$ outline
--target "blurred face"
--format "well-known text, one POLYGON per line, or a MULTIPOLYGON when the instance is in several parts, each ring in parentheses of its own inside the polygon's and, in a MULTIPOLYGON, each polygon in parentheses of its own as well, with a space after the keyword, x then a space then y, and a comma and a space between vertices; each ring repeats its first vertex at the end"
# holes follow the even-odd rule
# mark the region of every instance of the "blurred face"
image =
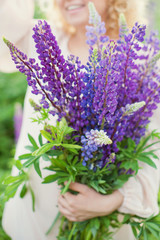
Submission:
POLYGON ((102 19, 105 19, 106 14, 107 10, 107 0, 56 0, 56 2, 64 18, 69 24, 74 26, 77 27, 81 25, 85 25, 88 24, 89 11, 88 10, 88 4, 89 2, 93 2, 99 14, 101 15, 102 19))

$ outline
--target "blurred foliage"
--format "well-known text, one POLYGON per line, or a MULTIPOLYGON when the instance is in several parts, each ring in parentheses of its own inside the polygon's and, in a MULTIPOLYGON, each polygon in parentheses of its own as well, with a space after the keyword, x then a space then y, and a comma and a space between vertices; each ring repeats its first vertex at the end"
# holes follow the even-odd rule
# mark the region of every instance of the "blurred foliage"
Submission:
POLYGON ((35 7, 34 18, 37 19, 46 19, 45 13, 44 13, 40 7, 39 1, 42 1, 40 0, 35 0, 35 7))
MULTIPOLYGON (((12 165, 15 150, 14 129, 14 119, 13 121, 15 110, 15 105, 17 102, 23 105, 24 98, 27 86, 26 77, 22 74, 18 72, 12 73, 4 73, 0 72, 0 196, 4 190, 1 184, 5 176, 7 176, 10 172, 12 165)), ((4 207, 4 203, 0 198, 0 240, 11 240, 5 233, 2 228, 1 220, 4 207)), ((34 18, 38 19, 45 18, 44 14, 41 10, 38 4, 38 0, 35 3, 35 11, 34 18)))
MULTIPOLYGON (((13 119, 15 108, 15 103, 18 102, 22 104, 23 104, 24 97, 27 85, 27 83, 25 79, 25 76, 20 73, 16 72, 17 73, 11 73, 7 74, 3 73, 0 73, 0 111, 1 109, 0 116, 0 183, 1 183, 4 177, 7 175, 11 168, 12 163, 12 159, 14 154, 15 143, 14 138, 14 123, 13 119)), ((0 226, 0 239, 3 240, 7 240, 9 239, 6 235, 2 230, 2 228, 1 223, 0 226)), ((4 203, 0 200, 0 223, 2 222, 1 221, 2 211, 4 207, 4 203)), ((4 192, 3 191, 3 186, 0 184, 0 193, 4 192)))
POLYGON ((14 113, 14 107, 16 102, 23 103, 24 95, 26 90, 27 84, 25 78, 25 76, 19 73, 9 73, 11 74, 0 73, 0 107, 1 111, 0 118, 0 167, 3 169, 8 168, 8 158, 10 158, 14 155, 12 151, 14 146, 14 123, 13 119, 14 113))

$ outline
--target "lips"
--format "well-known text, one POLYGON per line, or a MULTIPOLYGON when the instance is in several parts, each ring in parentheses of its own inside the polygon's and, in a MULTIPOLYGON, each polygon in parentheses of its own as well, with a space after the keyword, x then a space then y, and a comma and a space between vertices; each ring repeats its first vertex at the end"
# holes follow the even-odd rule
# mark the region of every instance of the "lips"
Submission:
POLYGON ((85 6, 84 4, 80 4, 76 3, 78 4, 71 4, 66 7, 66 10, 69 11, 76 10, 81 8, 85 6))

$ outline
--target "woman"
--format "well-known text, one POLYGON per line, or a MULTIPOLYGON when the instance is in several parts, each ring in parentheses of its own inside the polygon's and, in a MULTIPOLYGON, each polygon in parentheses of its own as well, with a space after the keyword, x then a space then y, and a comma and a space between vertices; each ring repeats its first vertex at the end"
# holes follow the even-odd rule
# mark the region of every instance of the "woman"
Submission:
MULTIPOLYGON (((140 165, 144 168, 138 172, 137 178, 132 178, 119 190, 110 195, 105 196, 98 193, 82 184, 72 183, 70 188, 80 193, 76 197, 69 193, 58 197, 58 189, 56 183, 45 185, 41 185, 41 180, 35 172, 31 169, 30 176, 30 184, 35 194, 36 202, 36 211, 32 212, 32 203, 30 193, 27 194, 24 199, 20 199, 18 194, 6 204, 3 220, 3 226, 7 233, 11 236, 13 240, 50 240, 56 239, 57 229, 56 225, 49 235, 45 237, 45 233, 55 217, 59 209, 62 214, 72 221, 80 221, 97 216, 107 215, 117 209, 122 212, 134 214, 145 217, 158 213, 157 197, 159 180, 159 171, 147 166, 145 163, 140 165)), ((53 26, 53 30, 58 40, 62 53, 66 56, 70 53, 79 56, 82 62, 85 63, 88 57, 88 48, 86 44, 85 27, 88 22, 88 0, 55 0, 54 5, 59 11, 61 18, 62 28, 53 26)), ((0 16, 3 16, 4 26, 7 21, 6 11, 12 6, 16 13, 16 6, 19 7, 15 17, 12 17, 12 21, 20 17, 21 20, 14 24, 17 28, 7 32, 8 27, 3 29, 2 33, 30 56, 35 57, 34 48, 31 36, 31 29, 33 24, 32 19, 32 0, 24 1, 23 0, 5 1, 1 0, 0 16)), ((131 9, 137 10, 135 0, 132 6, 131 1, 92 0, 102 18, 106 22, 107 32, 110 37, 116 39, 118 36, 118 14, 119 10, 126 11, 126 16, 130 15, 130 21, 134 19, 131 13, 131 9)), ((41 126, 31 123, 30 119, 32 116, 32 108, 30 107, 28 99, 31 97, 36 99, 36 96, 31 95, 29 88, 26 95, 22 128, 16 151, 16 158, 26 151, 24 147, 28 145, 27 134, 29 133, 35 138, 37 138, 41 126)), ((129 226, 124 226, 115 236, 114 240, 132 240, 134 239, 129 226)), ((1 70, 14 70, 9 62, 10 57, 4 48, 0 56, 0 64, 1 70)), ((43 169, 43 176, 48 175, 48 171, 43 169)), ((156 120, 154 128, 158 127, 156 120)), ((16 174, 16 170, 13 168, 13 174, 16 174)), ((156 160, 157 167, 159 167, 158 161, 156 160)), ((40 167, 44 167, 43 162, 40 167)), ((54 118, 51 123, 55 122, 54 118)))

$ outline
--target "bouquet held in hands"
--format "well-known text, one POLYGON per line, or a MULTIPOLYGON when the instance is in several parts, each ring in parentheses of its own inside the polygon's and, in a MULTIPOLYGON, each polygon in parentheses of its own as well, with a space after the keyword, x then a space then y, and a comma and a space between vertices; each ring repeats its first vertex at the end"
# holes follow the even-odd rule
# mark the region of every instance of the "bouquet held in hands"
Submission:
MULTIPOLYGON (((33 119, 34 122, 42 123, 44 127, 40 132, 38 143, 32 136, 28 135, 31 144, 28 148, 30 153, 21 155, 15 164, 19 170, 19 175, 15 177, 9 177, 3 182, 8 185, 5 192, 7 199, 13 197, 20 185, 22 185, 21 196, 22 198, 29 189, 32 196, 34 209, 34 195, 32 188, 28 186, 29 177, 26 170, 33 165, 38 175, 42 177, 39 161, 40 158, 50 163, 47 168, 51 173, 42 182, 43 184, 55 181, 61 186, 62 199, 65 193, 81 194, 75 191, 73 183, 85 184, 91 191, 95 191, 105 196, 110 194, 121 188, 128 179, 137 175, 140 168, 139 162, 143 162, 151 167, 156 168, 154 161, 157 157, 152 147, 157 141, 153 143, 148 140, 160 137, 158 132, 147 133, 147 126, 160 100, 160 75, 159 68, 157 63, 160 57, 159 41, 154 33, 146 38, 146 26, 136 23, 130 33, 122 15, 120 19, 120 33, 118 41, 110 40, 105 34, 105 25, 91 3, 89 5, 90 15, 89 26, 87 26, 87 44, 89 44, 89 58, 86 65, 82 65, 77 56, 69 55, 67 61, 63 56, 49 25, 46 21, 41 21, 33 28, 35 45, 39 60, 39 64, 32 58, 28 59, 26 55, 19 50, 9 41, 4 39, 10 50, 12 58, 20 72, 24 73, 27 77, 28 84, 32 89, 32 93, 40 96, 40 102, 29 101, 37 113, 37 118, 33 119), (57 123, 54 127, 48 120, 50 115, 57 116, 57 123)), ((108 212, 108 216, 102 214, 91 216, 86 219, 81 218, 69 219, 62 217, 58 236, 58 240, 112 239, 115 229, 119 229, 123 224, 127 223, 131 225, 134 235, 138 240, 142 235, 145 240, 146 233, 151 232, 158 240, 159 226, 155 217, 144 219, 140 217, 121 213, 124 217, 122 221, 118 220, 120 213, 114 212, 108 212)))

